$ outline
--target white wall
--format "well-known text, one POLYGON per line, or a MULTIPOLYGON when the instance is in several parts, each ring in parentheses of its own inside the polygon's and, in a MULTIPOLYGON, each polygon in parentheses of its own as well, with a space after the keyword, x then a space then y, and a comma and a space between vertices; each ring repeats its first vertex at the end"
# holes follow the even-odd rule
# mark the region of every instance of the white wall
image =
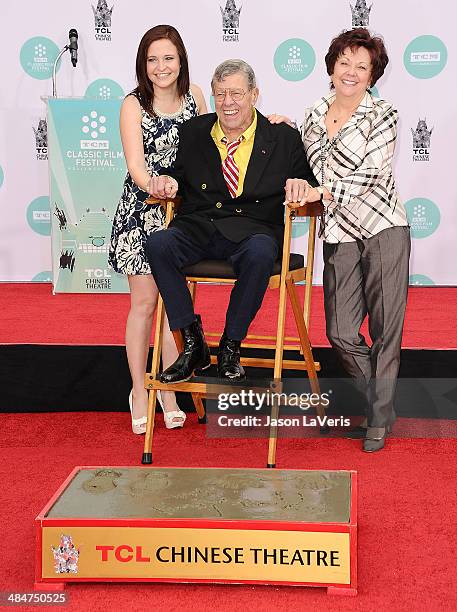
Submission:
MULTIPOLYGON (((26 209, 36 198, 48 195, 47 161, 38 158, 34 130, 45 116, 45 105, 39 98, 52 92, 51 79, 35 79, 23 69, 20 59, 21 48, 32 37, 47 37, 60 48, 67 43, 68 30, 74 26, 79 32, 79 64, 74 70, 66 53, 58 75, 58 96, 84 96, 87 88, 96 78, 114 79, 126 93, 134 86, 134 63, 138 42, 146 29, 160 23, 170 23, 180 30, 189 52, 192 79, 204 89, 209 103, 211 73, 218 62, 231 57, 240 57, 251 63, 257 74, 261 94, 259 108, 262 112, 281 112, 301 122, 304 108, 328 90, 328 78, 325 71, 324 56, 331 37, 352 26, 350 5, 356 0, 322 0, 313 3, 300 0, 238 0, 235 6, 242 7, 236 41, 224 41, 220 5, 225 6, 225 0, 170 0, 161 3, 148 0, 109 0, 108 7, 113 7, 110 40, 97 40, 92 6, 97 0, 42 0, 25 4, 3 0, 0 5, 2 76, 0 101, 0 281, 45 280, 51 267, 51 247, 45 219, 38 217, 29 225, 26 209), (287 39, 307 40, 316 54, 315 67, 306 78, 296 81, 285 80, 275 70, 273 60, 277 47, 287 39)), ((413 278, 412 282, 457 285, 457 268, 453 251, 457 237, 457 187, 451 143, 457 141, 455 78, 457 73, 455 25, 456 11, 454 0, 438 0, 434 3, 421 0, 368 0, 372 5, 369 28, 384 37, 390 56, 387 72, 377 85, 380 96, 392 102, 400 112, 399 138, 395 166, 398 189, 404 201, 420 198, 410 210, 413 235, 431 233, 426 237, 413 239, 412 272, 427 278, 413 278), (433 78, 416 78, 406 70, 403 59, 405 49, 413 39, 423 35, 438 37, 448 51, 447 64, 433 78), (415 129, 419 118, 425 118, 429 129, 433 128, 427 161, 414 161, 411 128, 415 129)), ((421 56, 432 68, 415 63, 419 71, 440 70, 444 55, 442 48, 439 56, 421 56)), ((437 51, 429 38, 417 50, 424 52, 437 51)), ((322 268, 319 255, 316 280, 320 282, 322 268)), ((307 60, 302 44, 302 69, 307 60)))

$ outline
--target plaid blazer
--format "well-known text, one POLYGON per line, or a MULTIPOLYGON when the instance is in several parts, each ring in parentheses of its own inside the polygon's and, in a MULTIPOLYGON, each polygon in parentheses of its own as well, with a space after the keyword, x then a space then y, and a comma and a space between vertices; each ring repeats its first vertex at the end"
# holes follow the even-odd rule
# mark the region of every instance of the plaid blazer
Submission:
POLYGON ((302 131, 304 146, 311 167, 320 184, 326 187, 333 197, 333 201, 325 201, 324 223, 321 229, 325 241, 331 243, 346 242, 369 238, 387 228, 408 225, 405 209, 397 194, 391 166, 397 134, 396 126, 398 117, 397 111, 386 101, 374 98, 368 91, 356 111, 332 140, 328 139, 325 124, 326 113, 336 96, 332 92, 306 111, 302 131))

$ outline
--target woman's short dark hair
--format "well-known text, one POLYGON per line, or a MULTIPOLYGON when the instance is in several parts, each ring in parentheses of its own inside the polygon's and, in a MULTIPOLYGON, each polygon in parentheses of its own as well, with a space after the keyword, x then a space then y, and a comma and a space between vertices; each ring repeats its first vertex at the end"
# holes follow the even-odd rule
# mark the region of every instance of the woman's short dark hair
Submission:
POLYGON ((177 82, 177 89, 179 97, 183 97, 189 90, 190 82, 187 52, 182 39, 178 31, 172 25, 158 25, 148 30, 143 36, 138 47, 136 62, 136 72, 137 86, 134 91, 138 96, 141 106, 150 113, 153 114, 153 107, 154 93, 153 86, 147 75, 147 54, 151 43, 163 39, 168 39, 176 48, 179 56, 180 64, 180 70, 177 82))
POLYGON ((336 61, 343 53, 345 49, 349 48, 353 51, 359 47, 363 47, 369 52, 372 66, 370 88, 374 85, 383 74, 389 60, 385 46, 383 41, 380 37, 372 36, 368 30, 360 27, 343 32, 332 40, 325 58, 326 65, 329 76, 333 74, 336 61))

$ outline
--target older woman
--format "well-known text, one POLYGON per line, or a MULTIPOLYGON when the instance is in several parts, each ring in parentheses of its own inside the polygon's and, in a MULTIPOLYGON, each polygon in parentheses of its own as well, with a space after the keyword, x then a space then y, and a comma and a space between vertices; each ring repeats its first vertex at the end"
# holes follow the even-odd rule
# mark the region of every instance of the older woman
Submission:
POLYGON ((306 112, 303 128, 303 139, 309 162, 321 186, 309 190, 307 201, 323 200, 324 212, 320 231, 324 239, 324 291, 327 337, 339 356, 346 371, 363 385, 368 395, 367 429, 363 449, 370 453, 383 448, 385 438, 395 419, 393 399, 399 366, 402 333, 407 296, 410 247, 410 232, 404 207, 397 194, 391 166, 396 140, 397 111, 388 102, 373 97, 369 90, 383 74, 389 60, 382 39, 371 36, 367 29, 357 28, 334 37, 325 58, 327 71, 331 79, 331 91, 306 112), (361 324, 368 314, 371 348, 360 332, 361 324))

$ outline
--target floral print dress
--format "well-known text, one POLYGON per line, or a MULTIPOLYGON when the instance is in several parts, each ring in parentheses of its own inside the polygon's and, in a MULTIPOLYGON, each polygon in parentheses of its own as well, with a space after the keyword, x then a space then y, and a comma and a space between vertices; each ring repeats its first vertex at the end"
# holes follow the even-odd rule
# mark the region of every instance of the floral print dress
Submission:
MULTIPOLYGON (((153 232, 163 229, 165 220, 165 214, 162 207, 145 204, 144 200, 148 198, 148 194, 136 185, 128 173, 124 183, 122 195, 116 211, 113 223, 108 262, 116 272, 130 275, 147 274, 151 273, 144 249, 147 237, 153 232)), ((198 114, 197 106, 190 90, 185 96, 180 111, 171 115, 151 116, 141 107, 143 140, 146 164, 150 175, 167 174, 175 161, 178 143, 178 125, 198 114)))

